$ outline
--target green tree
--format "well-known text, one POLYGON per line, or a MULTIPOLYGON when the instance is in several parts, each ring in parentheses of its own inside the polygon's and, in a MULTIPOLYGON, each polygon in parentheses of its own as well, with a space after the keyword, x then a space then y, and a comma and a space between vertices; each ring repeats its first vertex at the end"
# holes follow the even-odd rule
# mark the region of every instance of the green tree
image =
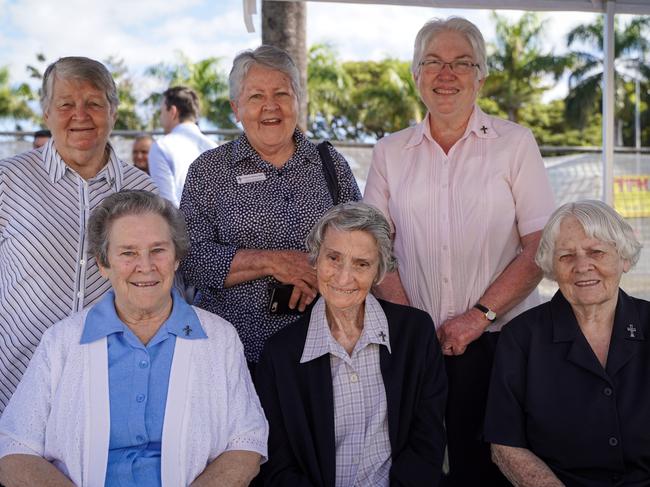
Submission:
POLYGON ((422 120, 426 110, 420 99, 411 74, 409 62, 390 58, 379 61, 349 62, 344 63, 344 68, 351 78, 354 89, 351 94, 351 103, 349 107, 350 119, 358 122, 362 128, 358 132, 359 136, 367 136, 381 138, 386 134, 400 130, 422 120))
POLYGON ((357 61, 339 62, 334 49, 328 45, 314 45, 310 51, 308 74, 310 129, 316 137, 359 140, 375 139, 409 126, 423 119, 425 109, 419 98, 411 75, 409 62, 395 59, 385 59, 381 61, 357 61))
MULTIPOLYGON (((601 14, 593 23, 576 26, 567 34, 567 46, 571 48, 575 63, 569 78, 569 92, 566 99, 566 117, 576 127, 585 127, 588 117, 596 111, 601 111, 603 70, 604 18, 601 14), (589 51, 578 48, 586 45, 589 51)), ((614 38, 616 115, 619 120, 625 115, 624 110, 626 100, 625 77, 638 76, 645 80, 650 79, 650 66, 643 58, 650 50, 650 43, 648 39, 650 23, 650 17, 634 17, 623 29, 615 18, 614 38)))
POLYGON ((348 137, 348 129, 350 122, 345 116, 345 109, 350 103, 350 96, 352 88, 352 81, 337 58, 337 52, 331 44, 315 44, 309 49, 308 58, 307 81, 308 105, 308 128, 315 138, 344 139, 348 137))
POLYGON ((119 102, 117 118, 115 128, 125 130, 140 130, 144 128, 144 124, 137 112, 137 107, 138 103, 134 91, 134 84, 132 79, 123 59, 112 56, 103 62, 111 73, 116 84, 119 102))
POLYGON ((520 124, 530 128, 539 144, 549 146, 599 146, 602 142, 601 121, 601 113, 590 114, 589 124, 583 131, 570 126, 566 120, 564 113, 565 109, 564 100, 554 100, 548 103, 529 103, 523 106, 520 111, 520 124))
MULTIPOLYGON (((211 57, 194 62, 180 51, 177 55, 178 61, 170 64, 162 63, 147 68, 147 74, 163 81, 169 87, 180 85, 186 86, 194 90, 200 98, 202 115, 209 121, 221 128, 235 128, 236 124, 229 103, 227 76, 219 68, 220 58, 211 57)), ((161 100, 162 93, 154 93, 145 100, 145 104, 157 107, 152 124, 157 126, 158 122, 159 107, 161 100)))
POLYGON ((490 72, 483 90, 483 96, 492 99, 511 121, 519 121, 521 108, 531 102, 539 101, 541 94, 549 88, 544 82, 550 76, 556 83, 571 60, 567 57, 553 55, 542 50, 545 23, 534 13, 525 13, 516 21, 512 22, 492 11, 492 18, 496 24, 496 40, 490 47, 488 61, 490 72))
POLYGON ((24 83, 17 86, 12 86, 10 80, 10 75, 8 67, 0 67, 0 118, 5 118, 13 119, 15 123, 16 129, 21 129, 20 120, 34 120, 36 117, 28 102, 33 98, 33 94, 28 84, 24 83))

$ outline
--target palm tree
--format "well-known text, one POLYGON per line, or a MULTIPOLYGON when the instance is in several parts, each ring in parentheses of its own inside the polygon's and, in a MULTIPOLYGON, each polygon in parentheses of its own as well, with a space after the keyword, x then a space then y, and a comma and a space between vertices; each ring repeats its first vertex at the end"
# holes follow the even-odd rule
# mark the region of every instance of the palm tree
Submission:
POLYGON ((298 124, 304 130, 307 125, 307 56, 306 33, 306 2, 294 2, 266 0, 262 2, 261 14, 262 28, 262 43, 276 46, 286 50, 295 62, 300 76, 300 84, 304 94, 299 107, 298 124))
MULTIPOLYGON (((577 26, 567 34, 567 46, 571 48, 581 44, 589 46, 591 50, 574 49, 572 53, 575 64, 569 79, 569 92, 566 99, 566 116, 571 123, 580 128, 584 127, 587 116, 597 110, 601 110, 603 70, 604 17, 599 15, 593 23, 577 26)), ((619 119, 619 135, 621 130, 621 116, 625 103, 624 78, 638 78, 644 80, 650 79, 650 65, 643 59, 650 49, 647 30, 650 26, 650 17, 635 17, 623 30, 615 18, 614 41, 615 69, 616 113, 619 119)))
POLYGON ((310 47, 308 55, 307 80, 308 104, 308 128, 315 138, 332 138, 336 139, 345 138, 348 134, 341 125, 341 121, 344 109, 350 102, 350 93, 353 87, 351 78, 343 68, 337 57, 337 52, 331 44, 316 44, 310 47))
POLYGON ((508 19, 493 12, 491 17, 496 23, 496 40, 490 47, 488 59, 490 73, 483 90, 483 95, 495 101, 501 110, 505 112, 510 120, 519 122, 521 106, 539 99, 541 94, 550 87, 544 84, 546 78, 550 75, 554 81, 558 80, 570 62, 565 56, 555 56, 549 53, 542 52, 542 40, 545 24, 535 13, 525 13, 516 21, 511 23, 508 19))

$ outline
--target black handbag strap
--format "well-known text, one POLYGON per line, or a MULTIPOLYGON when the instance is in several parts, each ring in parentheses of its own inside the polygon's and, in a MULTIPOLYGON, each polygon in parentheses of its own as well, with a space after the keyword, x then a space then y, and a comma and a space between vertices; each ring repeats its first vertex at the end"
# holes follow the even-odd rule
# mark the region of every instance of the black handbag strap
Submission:
POLYGON ((317 146, 323 166, 324 175, 326 180, 330 195, 331 195, 334 205, 339 204, 339 187, 333 159, 332 158, 329 149, 331 145, 329 141, 324 141, 317 145, 317 146))

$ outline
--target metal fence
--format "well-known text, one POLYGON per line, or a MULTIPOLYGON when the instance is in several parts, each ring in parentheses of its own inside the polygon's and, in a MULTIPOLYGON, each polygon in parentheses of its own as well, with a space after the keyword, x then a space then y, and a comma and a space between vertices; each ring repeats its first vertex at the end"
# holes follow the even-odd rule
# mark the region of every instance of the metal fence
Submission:
MULTIPOLYGON (((616 151, 614 170, 615 207, 630 223, 644 247, 640 260, 636 267, 623 277, 622 286, 629 294, 650 300, 650 151, 646 149, 638 152, 625 149, 616 151)), ((557 204, 584 199, 599 199, 601 194, 602 174, 601 154, 597 148, 542 148, 542 152, 557 204), (571 152, 566 154, 549 156, 544 155, 550 153, 557 154, 563 152, 571 152)), ((333 143, 343 153, 349 163, 362 191, 364 186, 371 159, 372 145, 346 142, 333 143)), ((31 139, 28 135, 16 133, 0 134, 0 159, 31 149, 31 139)), ((134 133, 124 132, 115 132, 112 138, 112 142, 119 156, 126 161, 131 161, 131 146, 134 133)), ((540 284, 539 290, 545 298, 549 298, 557 288, 556 284, 546 280, 540 284)), ((218 142, 232 138, 238 131, 214 131, 207 133, 218 142)))

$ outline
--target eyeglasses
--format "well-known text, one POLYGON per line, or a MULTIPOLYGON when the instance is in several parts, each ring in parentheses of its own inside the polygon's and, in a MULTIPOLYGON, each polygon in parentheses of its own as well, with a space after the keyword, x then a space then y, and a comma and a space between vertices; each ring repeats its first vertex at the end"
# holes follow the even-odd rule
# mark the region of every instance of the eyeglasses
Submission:
POLYGON ((425 71, 434 74, 441 72, 445 65, 448 65, 453 73, 460 75, 469 74, 474 68, 479 67, 479 65, 470 61, 464 60, 457 60, 450 62, 444 62, 434 59, 427 59, 419 62, 419 66, 424 67, 425 71))

